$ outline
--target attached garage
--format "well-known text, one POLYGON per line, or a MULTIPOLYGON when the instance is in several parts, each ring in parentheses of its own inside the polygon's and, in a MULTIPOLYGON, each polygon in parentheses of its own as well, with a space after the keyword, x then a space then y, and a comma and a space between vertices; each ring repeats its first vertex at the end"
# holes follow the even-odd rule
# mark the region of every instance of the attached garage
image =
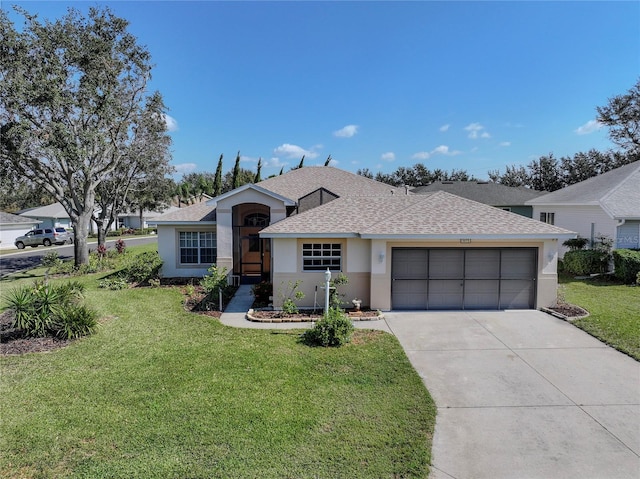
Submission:
POLYGON ((392 248, 391 292, 392 310, 455 310, 530 309, 535 307, 535 303, 538 248, 392 248))

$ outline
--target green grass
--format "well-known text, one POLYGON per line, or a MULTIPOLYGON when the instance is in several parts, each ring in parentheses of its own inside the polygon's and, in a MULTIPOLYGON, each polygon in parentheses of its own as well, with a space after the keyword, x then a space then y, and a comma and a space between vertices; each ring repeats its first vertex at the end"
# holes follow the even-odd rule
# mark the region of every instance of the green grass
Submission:
MULTIPOLYGON (((87 286, 87 303, 97 308, 104 319, 97 334, 50 353, 0 358, 1 377, 0 388, 0 477, 157 478, 401 478, 427 477, 436 408, 395 337, 384 333, 359 331, 353 343, 341 348, 310 348, 299 343, 300 331, 243 330, 225 327, 213 318, 184 312, 178 288, 150 288, 113 291, 97 289, 97 279, 105 274, 82 277, 87 286)), ((33 279, 25 277, 14 281, 10 287, 33 279)))
POLYGON ((560 290, 564 295, 567 302, 581 306, 591 314, 586 318, 574 321, 573 324, 611 346, 640 361, 640 287, 617 284, 612 282, 592 279, 586 280, 578 280, 564 276, 560 280, 560 290))

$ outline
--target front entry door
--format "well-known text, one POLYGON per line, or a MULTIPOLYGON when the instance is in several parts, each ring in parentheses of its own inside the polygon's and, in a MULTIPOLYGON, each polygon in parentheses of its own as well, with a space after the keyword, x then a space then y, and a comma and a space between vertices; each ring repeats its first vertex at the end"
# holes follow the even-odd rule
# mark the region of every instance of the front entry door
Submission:
POLYGON ((259 283, 260 281, 269 279, 270 256, 270 240, 259 238, 258 234, 253 234, 240 237, 240 249, 239 253, 240 261, 240 280, 242 284, 252 284, 259 283))

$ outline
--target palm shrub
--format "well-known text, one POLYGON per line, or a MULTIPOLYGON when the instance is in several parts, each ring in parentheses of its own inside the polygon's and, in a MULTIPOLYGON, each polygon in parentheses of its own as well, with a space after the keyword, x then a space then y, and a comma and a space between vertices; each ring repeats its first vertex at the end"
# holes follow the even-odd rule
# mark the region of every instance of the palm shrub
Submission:
POLYGON ((350 342, 354 329, 352 321, 341 309, 332 307, 327 312, 321 319, 317 321, 313 327, 305 332, 302 337, 303 342, 309 345, 326 347, 335 346, 340 346, 350 342))
POLYGON ((13 327, 22 330, 26 336, 34 337, 55 336, 65 339, 70 339, 93 333, 97 324, 97 312, 82 304, 84 287, 76 281, 55 285, 37 281, 31 286, 22 286, 10 291, 7 298, 9 309, 14 313, 13 327))

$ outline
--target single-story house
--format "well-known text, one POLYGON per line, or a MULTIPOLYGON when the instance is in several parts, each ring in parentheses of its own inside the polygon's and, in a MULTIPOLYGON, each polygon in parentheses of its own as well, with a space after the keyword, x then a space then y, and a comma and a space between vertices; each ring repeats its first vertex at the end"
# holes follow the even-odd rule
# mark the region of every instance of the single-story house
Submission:
POLYGON ((226 268, 232 279, 241 283, 251 283, 265 280, 273 283, 275 307, 281 306, 289 281, 302 281, 299 289, 306 294, 299 306, 310 307, 324 303, 321 288, 326 270, 344 273, 350 280, 344 289, 347 301, 357 298, 365 305, 382 310, 401 309, 495 309, 534 308, 553 305, 556 300, 558 243, 576 236, 573 232, 444 192, 417 195, 334 167, 305 167, 253 184, 248 184, 201 204, 163 215, 155 220, 158 227, 158 250, 164 261, 162 273, 166 277, 203 277, 211 263, 226 268))
POLYGON ((156 218, 164 214, 179 210, 180 208, 176 206, 170 206, 161 212, 157 211, 149 211, 147 210, 143 211, 142 220, 139 211, 129 211, 118 215, 118 228, 126 228, 139 229, 155 227, 155 218, 156 218))
POLYGON ((52 204, 44 206, 25 209, 18 212, 21 216, 37 220, 41 225, 42 228, 46 228, 63 227, 67 229, 72 229, 71 221, 68 214, 61 203, 57 202, 52 204))
MULTIPOLYGON (((640 160, 528 201, 527 204, 532 206, 535 219, 577 232, 579 236, 586 238, 593 244, 601 235, 613 240, 613 248, 640 248, 640 160)), ((561 255, 567 248, 561 247, 561 255)))
POLYGON ((475 201, 492 206, 530 218, 532 218, 532 206, 525 203, 546 193, 524 187, 512 187, 493 182, 479 181, 436 181, 429 185, 414 188, 410 191, 417 194, 429 193, 435 191, 443 191, 475 201))
POLYGON ((25 234, 39 224, 39 221, 21 216, 0 211, 0 248, 15 248, 14 241, 16 238, 25 234))

